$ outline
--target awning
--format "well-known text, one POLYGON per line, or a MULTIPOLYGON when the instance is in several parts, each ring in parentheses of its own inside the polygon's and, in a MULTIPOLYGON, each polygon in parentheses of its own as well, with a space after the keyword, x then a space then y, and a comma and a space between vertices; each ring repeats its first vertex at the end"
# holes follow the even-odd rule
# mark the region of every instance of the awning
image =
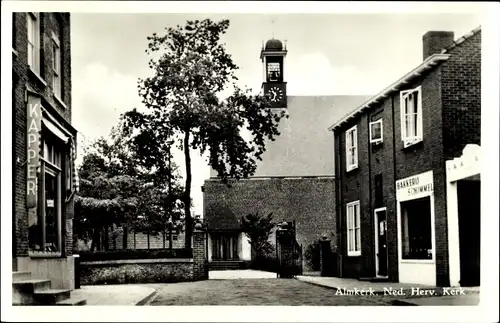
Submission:
POLYGON ((67 135, 57 126, 52 122, 49 120, 45 118, 43 118, 42 121, 44 126, 57 137, 63 141, 64 143, 68 143, 70 137, 67 135))

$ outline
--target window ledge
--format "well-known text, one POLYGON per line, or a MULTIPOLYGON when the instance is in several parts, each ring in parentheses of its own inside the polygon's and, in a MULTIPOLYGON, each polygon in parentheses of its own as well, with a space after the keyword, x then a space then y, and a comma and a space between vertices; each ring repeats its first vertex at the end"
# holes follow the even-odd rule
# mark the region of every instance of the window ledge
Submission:
POLYGON ((403 149, 409 148, 414 146, 422 142, 423 142, 423 140, 422 138, 418 138, 411 141, 403 140, 403 149))
POLYGON ((39 82, 43 84, 44 87, 48 86, 47 85, 46 81, 37 73, 39 72, 37 72, 30 67, 29 66, 29 71, 37 78, 39 82))
POLYGON ((434 260, 432 259, 400 259, 400 263, 407 264, 433 264, 434 262, 434 260))
POLYGON ((68 109, 66 105, 62 100, 62 99, 59 98, 59 95, 58 97, 55 93, 53 96, 58 103, 65 109, 68 109))
POLYGON ((350 172, 358 168, 358 165, 356 165, 354 166, 348 167, 346 170, 346 172, 350 172))
POLYGON ((61 252, 52 252, 34 251, 29 251, 28 254, 30 258, 60 258, 62 254, 61 252))
POLYGON ((361 256, 361 252, 359 251, 357 252, 348 252, 347 255, 349 257, 357 257, 361 256))

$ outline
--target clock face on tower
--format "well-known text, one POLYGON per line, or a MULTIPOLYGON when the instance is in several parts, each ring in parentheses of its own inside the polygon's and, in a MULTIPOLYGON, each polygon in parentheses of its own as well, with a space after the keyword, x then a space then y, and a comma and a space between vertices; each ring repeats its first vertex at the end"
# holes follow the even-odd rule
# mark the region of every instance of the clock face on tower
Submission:
POLYGON ((273 103, 280 102, 283 98, 284 94, 282 89, 275 86, 274 86, 270 88, 268 94, 269 92, 271 102, 275 102, 273 103))

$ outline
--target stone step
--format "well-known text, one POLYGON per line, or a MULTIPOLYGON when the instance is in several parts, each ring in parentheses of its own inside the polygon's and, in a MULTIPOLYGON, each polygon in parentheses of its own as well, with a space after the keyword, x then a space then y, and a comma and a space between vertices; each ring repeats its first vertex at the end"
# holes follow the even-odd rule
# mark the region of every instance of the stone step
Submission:
POLYGON ((87 304, 87 303, 85 299, 81 299, 73 298, 70 297, 69 299, 63 300, 56 303, 55 305, 60 306, 83 306, 87 304))
POLYGON ((38 291, 33 294, 33 297, 36 303, 40 305, 55 305, 59 302, 70 299, 70 295, 71 291, 66 289, 48 289, 50 290, 38 291))
POLYGON ((12 281, 15 282, 21 281, 23 280, 27 280, 31 279, 31 272, 25 271, 13 271, 12 274, 12 281))
POLYGON ((14 293, 15 292, 23 293, 26 294, 33 294, 34 292, 47 290, 51 288, 51 280, 47 279, 26 279, 22 280, 16 281, 12 283, 14 293))
POLYGON ((23 280, 12 283, 12 301, 13 305, 32 305, 36 304, 33 296, 36 291, 42 291, 47 290, 51 288, 51 281, 46 279, 26 279, 28 280, 23 280))

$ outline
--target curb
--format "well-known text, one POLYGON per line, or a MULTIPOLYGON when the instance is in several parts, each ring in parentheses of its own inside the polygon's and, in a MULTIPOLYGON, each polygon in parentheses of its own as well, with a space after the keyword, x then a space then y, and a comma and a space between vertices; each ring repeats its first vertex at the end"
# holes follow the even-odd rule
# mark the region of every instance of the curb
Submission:
POLYGON ((141 306, 145 305, 151 300, 155 298, 159 292, 160 288, 156 288, 158 289, 155 289, 149 294, 145 297, 136 303, 135 306, 141 306))

